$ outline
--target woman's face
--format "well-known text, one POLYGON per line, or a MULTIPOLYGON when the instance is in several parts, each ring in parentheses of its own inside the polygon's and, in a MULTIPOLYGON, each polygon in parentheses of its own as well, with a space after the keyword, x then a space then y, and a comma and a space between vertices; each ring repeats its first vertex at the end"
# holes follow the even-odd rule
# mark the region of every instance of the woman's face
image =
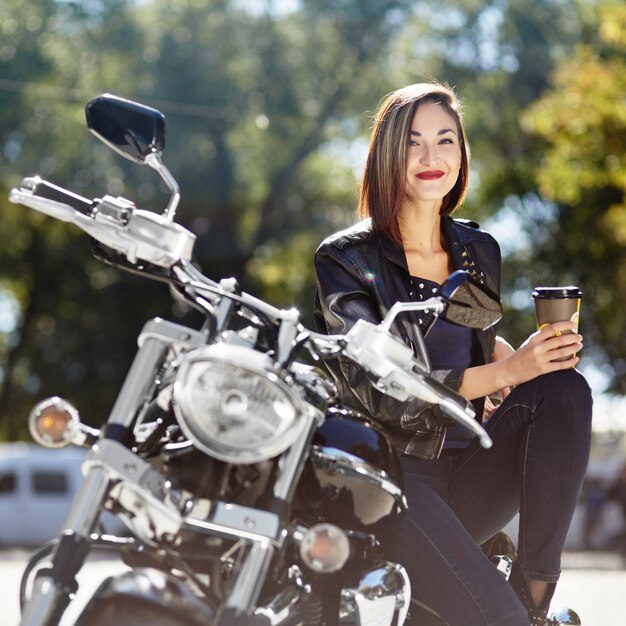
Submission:
POLYGON ((458 179, 461 163, 461 149, 456 120, 443 106, 432 102, 427 102, 420 105, 417 109, 412 122, 409 140, 407 172, 407 185, 405 193, 410 201, 422 203, 439 203, 451 191, 458 179))

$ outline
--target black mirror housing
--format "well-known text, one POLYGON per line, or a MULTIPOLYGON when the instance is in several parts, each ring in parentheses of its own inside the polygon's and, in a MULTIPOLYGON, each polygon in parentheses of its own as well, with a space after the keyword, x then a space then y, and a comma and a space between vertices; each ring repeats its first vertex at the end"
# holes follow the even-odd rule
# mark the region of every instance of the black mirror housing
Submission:
POLYGON ((85 110, 87 126, 91 132, 120 155, 136 163, 144 163, 151 154, 161 154, 165 146, 165 119, 162 113, 157 110, 138 103, 109 94, 103 94, 89 101, 86 105, 85 110))

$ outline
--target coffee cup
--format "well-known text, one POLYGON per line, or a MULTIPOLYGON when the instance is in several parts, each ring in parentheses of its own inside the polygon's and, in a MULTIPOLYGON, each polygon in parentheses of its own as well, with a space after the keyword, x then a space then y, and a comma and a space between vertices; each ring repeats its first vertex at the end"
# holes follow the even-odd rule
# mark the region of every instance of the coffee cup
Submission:
MULTIPOLYGON (((566 286, 564 287, 536 287, 532 294, 535 304, 536 317, 538 330, 551 323, 559 321, 571 321, 575 323, 575 327, 574 331, 564 331, 564 334, 569 333, 578 332, 580 309, 582 298, 582 293, 578 287, 574 286, 566 286)), ((554 359, 554 361, 563 361, 568 360, 571 356, 554 359)))

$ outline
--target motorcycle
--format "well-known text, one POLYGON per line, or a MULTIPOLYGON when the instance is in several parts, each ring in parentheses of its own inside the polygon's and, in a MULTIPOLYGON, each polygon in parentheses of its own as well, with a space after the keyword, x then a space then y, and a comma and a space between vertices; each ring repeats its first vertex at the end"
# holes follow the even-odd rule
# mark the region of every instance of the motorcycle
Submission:
POLYGON ((445 280, 439 295, 426 301, 395 304, 378 326, 361 320, 345 335, 323 335, 303 327, 296 309, 283 310, 242 291, 234 277, 213 281, 191 264, 195 235, 174 221, 179 195, 178 185, 161 159, 165 144, 165 119, 159 111, 106 93, 86 103, 87 128, 120 155, 155 169, 172 193, 163 215, 138 208, 129 200, 107 196, 89 200, 37 177, 26 178, 10 194, 10 200, 80 228, 90 236, 94 254, 109 265, 167 283, 174 295, 202 313, 204 324, 198 329, 157 318, 147 321, 138 339, 138 350, 106 423, 99 430, 83 424, 75 407, 57 396, 36 404, 28 419, 33 439, 51 449, 72 444, 89 448, 81 469, 84 477, 58 538, 35 553, 26 568, 21 585, 22 626, 57 626, 77 592, 76 576, 92 550, 114 550, 131 569, 104 580, 78 617, 78 626, 150 624, 154 626, 197 625, 402 625, 411 601, 411 584, 402 565, 386 561, 372 532, 373 524, 406 510, 399 459, 386 432, 373 421, 340 404, 333 381, 317 365, 342 355, 364 369, 377 390, 403 401, 416 397, 439 406, 447 415, 473 432, 485 448, 492 444, 468 400, 433 379, 423 337, 414 352, 392 332, 397 315, 422 310, 472 328, 488 328, 502 316, 499 302, 460 270, 445 280), (100 519, 106 511, 123 521, 129 532, 113 535, 101 532, 100 519))

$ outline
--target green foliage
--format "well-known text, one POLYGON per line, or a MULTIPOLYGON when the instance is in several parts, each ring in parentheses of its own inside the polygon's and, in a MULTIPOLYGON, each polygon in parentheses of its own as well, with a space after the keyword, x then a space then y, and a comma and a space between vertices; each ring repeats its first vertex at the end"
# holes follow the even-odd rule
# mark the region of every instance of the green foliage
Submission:
POLYGON ((473 157, 472 171, 474 179, 467 205, 467 212, 480 220, 497 212, 509 195, 521 196, 535 189, 534 178, 535 142, 523 132, 519 122, 520 112, 547 89, 551 72, 581 38, 582 18, 575 4, 541 0, 530 2, 485 2, 469 0, 463 2, 445 2, 446 12, 431 6, 429 18, 436 31, 430 37, 439 40, 442 49, 436 76, 455 85, 465 104, 466 123, 473 157))
MULTIPOLYGON (((611 2, 600 23, 596 2, 449 0, 302 0, 291 13, 272 10, 273 3, 248 3, 243 0, 103 1, 5 0, 0 7, 0 198, 0 310, 18 311, 0 334, 0 437, 23 436, 24 416, 36 398, 57 393, 74 399, 91 424, 105 419, 132 358, 141 323, 154 314, 176 319, 180 313, 163 287, 113 270, 92 259, 86 239, 72 228, 6 202, 6 193, 22 176, 36 173, 85 196, 122 195, 146 208, 162 211, 168 198, 152 171, 123 161, 85 131, 83 108, 87 100, 106 91, 154 106, 166 113, 168 130, 165 160, 182 187, 178 220, 197 234, 196 259, 210 277, 237 276, 245 288, 282 306, 299 306, 309 323, 314 286, 311 256, 321 238, 351 222, 370 118, 382 96, 403 84, 436 78, 453 83, 466 102, 466 119, 473 155, 473 181, 464 214, 501 228, 507 215, 524 216, 516 225, 528 232, 527 246, 511 246, 505 267, 507 335, 519 341, 532 330, 532 316, 527 309, 527 290, 544 279, 583 281, 588 309, 593 295, 598 313, 583 319, 597 329, 594 342, 617 337, 622 320, 609 312, 618 303, 610 286, 579 259, 591 258, 607 265, 611 253, 619 260, 626 231, 623 192, 623 92, 623 9, 611 2), (577 207, 602 207, 595 214, 577 207)), ((623 286, 626 267, 620 259, 609 279, 623 286)), ((608 355, 617 372, 621 343, 608 355)))
POLYGON ((547 94, 529 108, 523 118, 524 128, 544 141, 543 156, 536 171, 539 187, 545 196, 557 204, 557 228, 547 229, 549 236, 536 247, 539 259, 550 259, 559 268, 569 268, 569 273, 581 281, 585 290, 584 325, 586 335, 601 351, 604 361, 612 365, 611 388, 623 393, 626 389, 626 341, 624 331, 626 322, 626 151, 626 7, 608 1, 600 8, 598 37, 579 47, 571 58, 563 62, 553 76, 553 86, 547 94))
MULTIPOLYGON (((107 91, 158 107, 168 118, 167 162, 181 185, 180 221, 198 233, 196 257, 206 273, 215 278, 232 275, 279 302, 297 301, 308 311, 313 293, 312 272, 306 266, 316 241, 352 214, 354 183, 350 166, 324 150, 329 141, 372 101, 369 87, 377 60, 400 23, 386 19, 391 10, 408 12, 409 2, 372 0, 343 3, 341 7, 310 1, 292 14, 250 11, 245 3, 220 0, 134 3, 129 0, 106 2, 37 3, 33 1, 3 3, 4 54, 0 57, 1 74, 15 79, 0 85, 0 92, 10 106, 0 109, 0 141, 3 157, 3 184, 8 188, 34 172, 86 196, 123 195, 151 209, 163 210, 167 197, 149 172, 120 160, 85 131, 82 110, 87 99, 107 91), (299 249, 300 278, 281 281, 267 269, 290 252, 299 249), (266 269, 260 261, 270 250, 266 269), (300 241, 298 232, 312 233, 300 241), (7 45, 21 53, 11 55, 7 45)), ((176 316, 165 289, 105 268, 92 260, 85 238, 72 228, 1 201, 6 244, 0 285, 19 312, 0 346, 3 379, 0 406, 5 437, 23 434, 23 416, 36 397, 57 393, 74 398, 91 424, 104 420, 130 362, 141 322, 152 315, 176 316)), ((349 140, 358 134, 352 124, 349 140)))

